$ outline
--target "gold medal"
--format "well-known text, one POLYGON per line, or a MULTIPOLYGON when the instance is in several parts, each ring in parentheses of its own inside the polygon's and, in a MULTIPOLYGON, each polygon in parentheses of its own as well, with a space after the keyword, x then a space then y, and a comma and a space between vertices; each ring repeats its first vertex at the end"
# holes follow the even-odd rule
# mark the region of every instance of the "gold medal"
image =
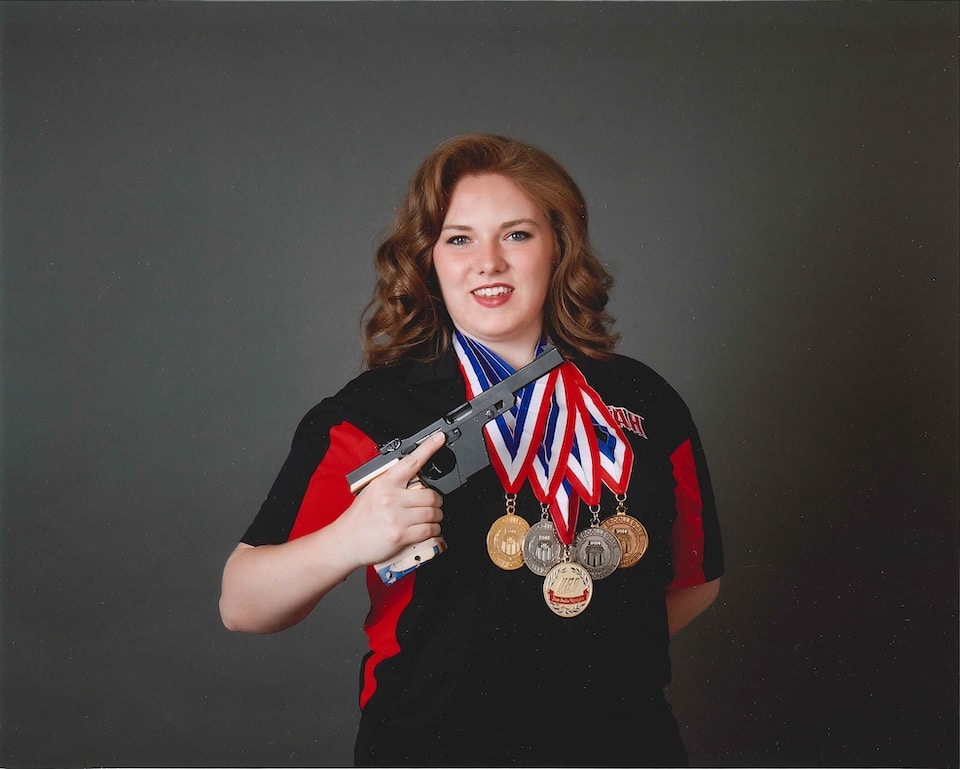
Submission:
POLYGON ((495 565, 504 570, 515 570, 520 568, 524 565, 523 552, 523 539, 529 529, 527 521, 517 515, 509 513, 500 517, 491 525, 486 538, 486 543, 488 555, 495 565))
POLYGON ((506 513, 495 521, 491 526, 486 537, 486 543, 488 555, 495 565, 504 570, 515 570, 523 567, 523 541, 530 527, 526 521, 515 513, 516 509, 517 494, 505 494, 506 502, 506 513))
POLYGON ((585 568, 573 561, 561 561, 548 572, 543 585, 543 595, 546 605, 558 616, 567 618, 577 616, 584 611, 592 599, 593 587, 592 579, 585 568))

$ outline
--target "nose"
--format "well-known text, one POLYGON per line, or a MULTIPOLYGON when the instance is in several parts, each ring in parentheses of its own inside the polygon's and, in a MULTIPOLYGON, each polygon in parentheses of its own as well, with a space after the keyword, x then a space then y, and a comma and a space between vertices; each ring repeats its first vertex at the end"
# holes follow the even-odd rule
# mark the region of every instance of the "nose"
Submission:
POLYGON ((502 272, 505 268, 506 264, 501 244, 497 238, 487 242, 481 243, 480 247, 477 252, 476 267, 479 274, 493 274, 502 272))

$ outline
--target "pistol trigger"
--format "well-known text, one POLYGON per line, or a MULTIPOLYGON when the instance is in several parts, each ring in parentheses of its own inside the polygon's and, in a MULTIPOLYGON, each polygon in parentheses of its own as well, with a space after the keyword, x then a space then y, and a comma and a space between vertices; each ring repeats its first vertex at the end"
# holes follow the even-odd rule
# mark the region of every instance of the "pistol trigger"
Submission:
POLYGON ((443 446, 433 454, 420 471, 420 475, 428 480, 437 481, 453 471, 457 464, 456 455, 449 447, 443 446))

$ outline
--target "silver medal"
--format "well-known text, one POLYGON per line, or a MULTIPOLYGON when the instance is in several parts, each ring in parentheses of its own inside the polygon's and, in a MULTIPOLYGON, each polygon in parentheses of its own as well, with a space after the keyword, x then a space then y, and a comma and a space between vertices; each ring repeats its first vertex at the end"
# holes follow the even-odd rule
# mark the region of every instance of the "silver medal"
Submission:
POLYGON ((585 568, 594 580, 604 579, 615 571, 620 564, 622 553, 620 543, 616 536, 605 529, 596 526, 592 526, 583 530, 576 535, 572 548, 575 561, 585 568))
POLYGON ((530 527, 523 540, 523 554, 524 562, 531 571, 540 576, 546 576, 550 569, 560 561, 563 550, 552 521, 542 520, 530 527))

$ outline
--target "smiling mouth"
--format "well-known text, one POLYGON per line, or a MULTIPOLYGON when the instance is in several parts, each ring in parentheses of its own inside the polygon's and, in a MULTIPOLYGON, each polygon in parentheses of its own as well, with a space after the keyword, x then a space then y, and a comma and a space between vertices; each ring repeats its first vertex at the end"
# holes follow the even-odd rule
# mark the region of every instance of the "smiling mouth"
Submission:
POLYGON ((471 292, 472 293, 477 296, 487 298, 505 295, 513 292, 514 289, 509 286, 499 286, 479 288, 471 292))

